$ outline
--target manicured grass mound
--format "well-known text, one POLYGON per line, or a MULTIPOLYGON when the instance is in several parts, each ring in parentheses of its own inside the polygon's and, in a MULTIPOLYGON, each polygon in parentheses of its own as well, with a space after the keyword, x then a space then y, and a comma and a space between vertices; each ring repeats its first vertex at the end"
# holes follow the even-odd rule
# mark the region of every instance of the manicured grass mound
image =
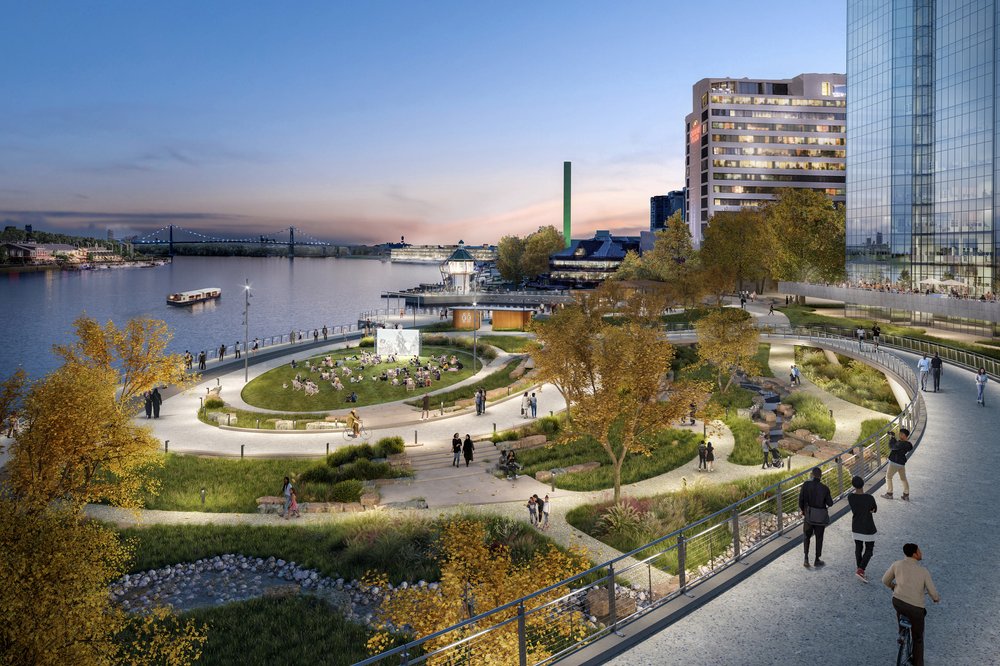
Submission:
MULTIPOLYGON (((385 370, 402 368, 416 369, 410 362, 411 358, 399 357, 395 363, 386 362, 361 368, 360 355, 371 350, 349 349, 298 359, 296 369, 289 362, 254 379, 242 390, 241 397, 246 403, 259 408, 295 412, 314 412, 390 402, 440 389, 463 380, 474 374, 472 354, 458 346, 438 346, 426 345, 422 347, 421 366, 429 362, 440 365, 437 361, 431 361, 431 356, 456 357, 464 366, 456 372, 442 371, 440 380, 433 380, 431 387, 418 387, 413 391, 407 391, 403 383, 394 386, 390 381, 372 380, 372 376, 380 376, 385 370), (364 380, 351 384, 341 368, 324 368, 323 371, 336 372, 343 385, 343 390, 334 390, 330 380, 321 380, 319 370, 311 372, 304 367, 307 360, 316 368, 327 356, 334 361, 342 360, 355 378, 360 377, 364 380), (304 390, 293 390, 292 383, 296 375, 313 381, 320 391, 314 395, 306 395, 304 390), (351 392, 357 393, 358 399, 356 404, 345 403, 351 392)), ((476 368, 483 365, 481 357, 476 368)))
MULTIPOLYGON (((532 475, 539 471, 594 461, 601 462, 601 467, 590 471, 556 475, 555 480, 556 487, 569 490, 588 491, 613 488, 613 472, 607 454, 594 439, 585 438, 564 444, 557 443, 519 453, 518 458, 524 467, 522 474, 532 475)), ((696 456, 700 435, 689 431, 671 429, 657 433, 651 446, 651 455, 632 455, 626 458, 622 468, 622 484, 633 483, 660 475, 682 466, 696 456)))
POLYGON ((496 347, 510 353, 522 354, 528 352, 530 347, 535 341, 533 337, 523 336, 501 335, 479 335, 478 338, 479 343, 496 347))
POLYGON ((804 376, 819 387, 844 400, 863 407, 895 416, 901 411, 891 388, 884 374, 860 361, 841 355, 836 355, 840 364, 829 362, 822 350, 809 347, 795 346, 795 361, 800 365, 804 376))
POLYGON ((796 412, 791 421, 791 430, 805 429, 827 440, 831 440, 836 430, 835 420, 829 415, 829 410, 820 399, 802 392, 793 392, 782 401, 795 407, 796 412))

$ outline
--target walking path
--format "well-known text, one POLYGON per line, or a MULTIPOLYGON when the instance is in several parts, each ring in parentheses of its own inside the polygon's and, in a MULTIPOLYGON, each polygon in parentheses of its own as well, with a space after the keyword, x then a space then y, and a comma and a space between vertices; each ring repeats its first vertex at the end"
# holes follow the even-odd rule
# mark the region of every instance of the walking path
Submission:
MULTIPOLYGON (((995 482, 992 470, 1000 468, 1000 451, 994 434, 1000 430, 1000 392, 995 382, 987 385, 987 408, 976 406, 973 373, 947 366, 940 393, 925 393, 927 422, 923 438, 907 467, 912 499, 908 502, 878 499, 876 551, 868 570, 873 582, 866 586, 854 577, 854 547, 848 518, 838 521, 827 530, 823 557, 828 566, 820 569, 803 569, 801 549, 794 549, 738 585, 611 663, 617 666, 664 664, 664 655, 670 655, 670 663, 699 664, 889 664, 896 657, 895 626, 889 591, 878 580, 892 561, 902 558, 901 545, 906 542, 919 543, 943 602, 928 608, 927 663, 982 664, 997 663, 995 646, 1000 639, 1000 623, 995 621, 996 599, 1000 597, 1000 580, 994 563, 1000 542, 1000 518, 990 508, 995 482)), ((915 363, 916 356, 898 353, 915 363)))

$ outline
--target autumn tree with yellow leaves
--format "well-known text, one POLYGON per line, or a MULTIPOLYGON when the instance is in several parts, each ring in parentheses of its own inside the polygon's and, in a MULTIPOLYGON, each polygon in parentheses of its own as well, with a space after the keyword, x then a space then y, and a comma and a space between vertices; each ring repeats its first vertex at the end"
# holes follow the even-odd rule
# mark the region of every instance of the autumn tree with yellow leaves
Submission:
POLYGON ((613 468, 615 503, 621 500, 621 467, 629 455, 649 455, 654 435, 689 414, 692 404, 700 404, 708 392, 706 383, 689 380, 667 382, 675 350, 662 333, 659 321, 668 297, 664 292, 626 289, 615 283, 606 283, 594 292, 580 296, 574 304, 556 311, 550 319, 535 326, 539 345, 534 354, 540 378, 557 386, 570 407, 568 424, 561 439, 566 442, 589 436, 601 445, 613 468))
POLYGON ((8 478, 0 490, 0 577, 5 583, 0 589, 0 664, 157 664, 178 665, 194 662, 205 639, 203 630, 162 610, 143 617, 129 616, 110 602, 107 585, 124 573, 132 552, 110 528, 86 521, 81 509, 88 502, 105 501, 118 506, 137 507, 142 490, 152 488, 148 471, 161 460, 156 454, 158 444, 148 429, 133 422, 143 393, 155 386, 185 383, 182 358, 164 352, 171 336, 161 321, 134 319, 121 329, 110 323, 102 325, 84 317, 75 322, 78 342, 54 349, 64 363, 46 377, 30 383, 21 373, 0 384, 0 422, 16 410, 23 425, 9 448, 8 478))
POLYGON ((702 362, 714 368, 718 387, 723 393, 727 392, 740 373, 751 374, 759 373, 760 369, 755 357, 759 344, 759 331, 755 326, 751 315, 742 309, 718 307, 699 319, 694 324, 698 340, 698 354, 702 362))
MULTIPOLYGON (((396 641, 390 628, 404 629, 419 637, 433 634, 586 570, 589 564, 581 550, 562 552, 550 544, 527 561, 514 562, 507 544, 489 539, 482 521, 456 519, 444 525, 438 546, 441 575, 439 588, 419 587, 397 588, 387 595, 378 613, 383 629, 374 634, 367 644, 372 654, 384 651, 396 641)), ((585 624, 577 609, 552 609, 545 612, 528 614, 525 619, 529 663, 537 663, 552 655, 552 648, 583 637, 585 624)), ((518 622, 508 622, 505 626, 429 659, 427 664, 473 663, 485 666, 505 666, 515 661, 519 651, 518 622)), ((427 642, 424 647, 427 652, 442 648, 481 631, 485 628, 516 618, 517 608, 511 608, 491 615, 488 619, 448 633, 427 642)), ((531 607, 538 607, 565 594, 569 590, 557 588, 533 598, 531 607)), ((367 584, 385 589, 388 582, 384 575, 368 577, 367 584)))

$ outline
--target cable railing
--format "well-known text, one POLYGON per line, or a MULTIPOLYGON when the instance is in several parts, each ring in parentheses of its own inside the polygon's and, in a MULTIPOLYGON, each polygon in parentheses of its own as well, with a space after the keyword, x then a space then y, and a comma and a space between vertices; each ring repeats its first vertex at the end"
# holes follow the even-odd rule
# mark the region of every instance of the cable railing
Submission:
MULTIPOLYGON (((248 341, 249 349, 244 349, 244 339, 237 339, 242 361, 242 355, 249 352, 253 358, 254 353, 272 349, 283 345, 292 348, 301 344, 325 342, 331 343, 344 342, 364 331, 364 327, 360 327, 356 324, 330 325, 320 323, 320 326, 302 329, 295 327, 286 332, 267 336, 255 336, 248 341), (253 349, 256 342, 257 348, 253 349)), ((199 355, 203 350, 206 355, 206 362, 218 362, 222 345, 212 349, 192 351, 193 359, 193 367, 197 368, 199 355)), ((235 353, 236 346, 227 343, 223 361, 227 362, 236 360, 235 353)))
MULTIPOLYGON (((810 478, 810 470, 803 470, 640 547, 548 587, 482 613, 453 626, 358 662, 355 666, 384 665, 497 663, 498 650, 504 650, 505 662, 524 666, 551 663, 613 632, 624 625, 676 599, 802 524, 797 497, 802 484, 810 478)), ((872 436, 815 465, 838 503, 852 490, 851 477, 857 475, 869 481, 881 473, 888 459, 889 432, 904 427, 916 434, 923 425, 922 404, 915 371, 908 362, 884 351, 859 350, 856 341, 820 331, 785 329, 765 331, 764 337, 772 340, 805 341, 853 356, 860 355, 904 384, 911 400, 896 417, 872 436)))

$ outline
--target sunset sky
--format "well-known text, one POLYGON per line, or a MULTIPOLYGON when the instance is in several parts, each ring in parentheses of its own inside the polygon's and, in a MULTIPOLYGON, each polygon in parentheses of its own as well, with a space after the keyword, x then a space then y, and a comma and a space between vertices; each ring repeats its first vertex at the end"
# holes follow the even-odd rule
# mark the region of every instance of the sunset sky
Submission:
POLYGON ((21 2, 3 0, 0 42, 0 222, 95 235, 145 233, 171 223, 202 231, 239 235, 269 232, 291 224, 321 239, 348 242, 457 242, 495 242, 506 233, 525 234, 546 223, 561 226, 562 161, 574 162, 574 235, 584 236, 601 227, 630 233, 648 227, 649 197, 683 187, 683 121, 691 106, 691 84, 706 76, 790 77, 802 72, 845 72, 845 4, 774 0, 751 2, 443 2, 330 1, 324 2, 21 2))

